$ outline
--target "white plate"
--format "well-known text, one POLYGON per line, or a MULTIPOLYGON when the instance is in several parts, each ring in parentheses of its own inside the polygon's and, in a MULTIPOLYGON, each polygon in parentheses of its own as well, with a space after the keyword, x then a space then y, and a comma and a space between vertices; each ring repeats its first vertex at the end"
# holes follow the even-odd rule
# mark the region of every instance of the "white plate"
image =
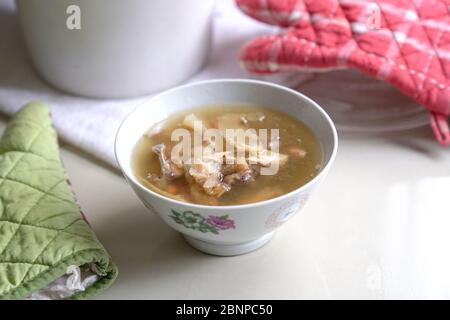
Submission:
POLYGON ((318 102, 327 112, 335 123, 339 131, 346 133, 381 133, 408 130, 429 124, 429 117, 426 109, 405 96, 389 84, 369 77, 353 70, 338 70, 321 73, 287 73, 276 75, 264 76, 263 79, 285 84, 298 90, 318 102))

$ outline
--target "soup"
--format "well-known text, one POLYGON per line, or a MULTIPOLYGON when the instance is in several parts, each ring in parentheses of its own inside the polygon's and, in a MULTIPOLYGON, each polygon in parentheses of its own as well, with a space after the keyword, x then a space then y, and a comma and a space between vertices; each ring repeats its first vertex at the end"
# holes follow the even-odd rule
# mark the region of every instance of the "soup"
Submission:
POLYGON ((323 158, 321 146, 314 134, 304 123, 285 113, 269 108, 246 105, 237 106, 218 106, 197 108, 175 114, 150 128, 138 141, 132 156, 134 174, 142 184, 151 190, 170 198, 195 204, 224 206, 253 203, 274 198, 292 191, 305 184, 316 176, 321 169, 323 158))

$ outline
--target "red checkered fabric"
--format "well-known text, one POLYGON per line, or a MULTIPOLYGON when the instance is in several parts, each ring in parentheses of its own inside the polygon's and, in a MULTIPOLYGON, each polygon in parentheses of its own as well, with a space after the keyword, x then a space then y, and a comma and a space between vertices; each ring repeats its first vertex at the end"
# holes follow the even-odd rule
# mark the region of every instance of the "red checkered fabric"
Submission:
POLYGON ((244 46, 241 53, 241 60, 248 71, 259 73, 270 73, 286 70, 303 70, 347 68, 355 68, 371 76, 388 82, 429 110, 431 114, 431 125, 438 141, 445 145, 450 144, 450 132, 447 118, 450 114, 450 92, 448 75, 450 71, 450 0, 375 0, 371 1, 357 0, 235 0, 242 11, 258 20, 285 28, 281 33, 257 38, 244 46))

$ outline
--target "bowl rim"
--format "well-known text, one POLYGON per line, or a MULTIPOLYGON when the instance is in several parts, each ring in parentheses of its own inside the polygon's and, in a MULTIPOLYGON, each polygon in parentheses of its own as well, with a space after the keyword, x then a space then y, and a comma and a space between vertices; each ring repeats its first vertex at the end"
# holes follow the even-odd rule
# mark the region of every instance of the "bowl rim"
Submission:
MULTIPOLYGON (((300 92, 281 85, 265 81, 251 79, 225 78, 223 79, 218 79, 197 81, 171 88, 153 96, 137 106, 123 119, 116 133, 114 144, 114 152, 116 161, 122 173, 128 182, 130 181, 141 190, 167 202, 181 206, 186 206, 198 209, 213 209, 217 210, 240 209, 248 209, 258 207, 277 202, 288 198, 293 195, 298 193, 317 183, 326 174, 333 163, 336 157, 338 146, 338 136, 336 128, 330 117, 318 103, 300 92), (215 205, 204 205, 180 201, 167 197, 149 189, 142 185, 132 173, 128 174, 124 169, 121 159, 118 154, 118 138, 122 130, 124 125, 132 115, 139 109, 157 99, 182 89, 188 89, 192 87, 207 85, 213 83, 234 83, 251 84, 270 87, 277 89, 296 96, 300 99, 306 102, 323 116, 328 124, 331 130, 333 138, 333 149, 327 163, 314 178, 303 185, 289 192, 273 198, 253 203, 234 205, 225 205, 221 206, 215 205)), ((132 157, 129 154, 128 158, 132 157)))

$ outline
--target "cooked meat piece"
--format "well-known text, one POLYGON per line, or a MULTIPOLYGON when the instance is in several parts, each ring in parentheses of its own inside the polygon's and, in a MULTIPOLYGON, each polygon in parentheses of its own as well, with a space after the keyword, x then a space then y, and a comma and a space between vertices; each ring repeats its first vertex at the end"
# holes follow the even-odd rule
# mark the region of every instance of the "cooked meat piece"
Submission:
POLYGON ((205 192, 209 195, 217 198, 221 197, 224 193, 229 191, 231 190, 231 186, 225 183, 221 182, 217 184, 210 188, 206 188, 204 187, 205 192))
MULTIPOLYGON (((189 129, 194 130, 195 124, 195 122, 199 122, 202 123, 201 119, 198 118, 195 114, 191 113, 184 118, 183 122, 183 126, 184 126, 189 129)), ((205 129, 203 125, 203 123, 201 129, 205 129)))
POLYGON ((265 167, 269 166, 275 161, 279 161, 279 165, 281 166, 285 164, 286 163, 288 159, 288 155, 278 153, 268 150, 261 150, 256 157, 254 156, 250 156, 249 159, 253 164, 259 164, 265 167))
POLYGON ((189 166, 187 171, 190 176, 195 180, 195 182, 202 186, 206 194, 216 197, 220 197, 223 193, 229 191, 230 187, 222 182, 223 175, 220 170, 221 166, 221 162, 211 161, 203 161, 189 166))
POLYGON ((193 155, 192 164, 185 164, 185 170, 204 190, 206 194, 217 197, 220 197, 224 192, 229 191, 229 186, 223 185, 222 180, 223 176, 221 172, 221 166, 224 158, 223 154, 214 153, 214 149, 210 144, 202 149, 200 149, 201 153, 196 152, 195 146, 192 153, 193 155))
POLYGON ((223 181, 230 186, 237 183, 243 183, 248 182, 253 180, 254 176, 253 172, 247 162, 243 163, 231 164, 223 164, 221 171, 224 176, 223 181))
POLYGON ((254 176, 252 170, 248 169, 248 170, 236 173, 234 173, 224 176, 223 180, 226 184, 230 186, 234 184, 241 183, 245 183, 253 180, 254 176))
POLYGON ((247 162, 243 158, 244 161, 240 162, 242 163, 234 163, 230 164, 224 163, 222 164, 221 171, 224 176, 229 175, 234 173, 243 172, 250 169, 250 168, 247 162))
POLYGON ((259 164, 250 164, 250 168, 252 172, 252 174, 255 178, 258 175, 260 175, 261 169, 262 166, 259 164))
POLYGON ((168 184, 167 179, 165 179, 165 178, 152 173, 150 173, 149 175, 148 173, 147 179, 154 185, 158 188, 161 189, 166 189, 166 188, 168 184))
POLYGON ((258 143, 255 145, 247 143, 250 141, 254 141, 259 142, 258 137, 256 130, 250 131, 246 127, 242 125, 241 119, 241 115, 237 114, 225 114, 225 115, 218 117, 218 128, 224 137, 226 142, 236 150, 250 151, 257 152, 259 147, 258 143))
POLYGON ((193 199, 195 202, 210 205, 217 205, 218 203, 217 197, 213 196, 207 194, 204 188, 199 184, 197 182, 187 171, 185 174, 186 181, 188 182, 189 186, 190 194, 193 199))
POLYGON ((226 163, 222 164, 221 171, 224 177, 225 176, 226 176, 236 172, 234 164, 224 164, 226 163))
POLYGON ((256 153, 265 148, 259 139, 257 134, 255 130, 249 131, 253 129, 242 130, 244 129, 238 129, 228 136, 226 130, 221 132, 225 138, 225 141, 237 151, 241 151, 251 153, 256 153))
POLYGON ((153 173, 149 173, 147 176, 147 179, 152 182, 156 184, 157 183, 163 182, 164 181, 167 185, 167 181, 164 178, 153 173))
MULTIPOLYGON (((249 133, 245 131, 248 130, 249 122, 254 121, 260 122, 264 120, 265 116, 264 114, 257 112, 242 115, 237 113, 229 113, 222 115, 217 118, 217 127, 221 132, 223 136, 228 143, 236 148, 241 149, 247 151, 252 151, 257 152, 260 146, 256 145, 251 145, 241 141, 234 136, 230 137, 226 135, 227 129, 242 129, 242 132, 249 133)), ((250 140, 250 136, 258 142, 258 137, 256 133, 248 135, 247 136, 246 140, 250 140)), ((236 135, 239 131, 234 131, 236 135)))
POLYGON ((153 146, 152 151, 156 154, 157 154, 160 162, 161 170, 162 173, 164 177, 170 180, 179 177, 183 175, 184 173, 183 169, 175 165, 171 160, 167 158, 165 154, 166 146, 163 144, 160 144, 153 146))

